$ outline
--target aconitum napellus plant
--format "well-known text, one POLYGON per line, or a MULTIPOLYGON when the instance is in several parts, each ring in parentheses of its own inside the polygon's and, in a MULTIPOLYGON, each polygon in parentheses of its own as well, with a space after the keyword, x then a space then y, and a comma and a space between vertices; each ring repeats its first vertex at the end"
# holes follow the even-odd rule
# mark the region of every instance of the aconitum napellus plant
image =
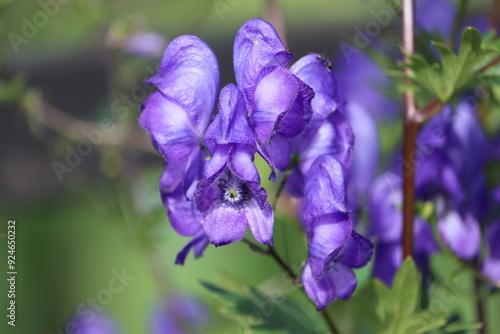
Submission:
POLYGON ((188 252, 192 249, 196 257, 201 256, 207 244, 221 246, 243 240, 248 228, 257 242, 273 247, 274 212, 268 200, 268 191, 260 185, 262 177, 254 163, 254 157, 258 153, 271 168, 270 181, 276 181, 276 170, 292 172, 287 187, 302 203, 299 215, 309 246, 309 256, 302 275, 305 291, 320 310, 338 298, 349 299, 356 286, 356 278, 351 269, 366 266, 372 255, 372 243, 356 232, 350 215, 352 211, 347 200, 347 169, 354 145, 354 136, 343 111, 344 103, 330 61, 323 56, 316 54, 307 55, 288 69, 293 54, 285 48, 276 31, 269 23, 259 19, 252 19, 243 25, 236 34, 233 53, 236 84, 229 84, 219 90, 219 74, 217 61, 209 46, 195 36, 181 36, 172 41, 164 53, 158 73, 146 82, 159 89, 148 97, 141 107, 140 125, 147 131, 155 148, 165 158, 165 169, 160 180, 160 191, 171 225, 179 234, 193 238, 178 254, 176 264, 184 264, 188 252))

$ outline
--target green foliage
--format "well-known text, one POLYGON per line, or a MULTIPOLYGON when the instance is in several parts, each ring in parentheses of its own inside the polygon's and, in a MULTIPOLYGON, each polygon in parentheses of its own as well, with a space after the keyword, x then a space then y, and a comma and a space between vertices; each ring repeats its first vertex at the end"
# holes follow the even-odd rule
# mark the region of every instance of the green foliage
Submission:
POLYGON ((424 310, 414 314, 419 298, 419 283, 418 272, 412 258, 407 258, 402 265, 395 276, 392 289, 387 288, 382 282, 376 280, 373 282, 375 290, 377 294, 378 300, 382 307, 381 328, 378 333, 397 334, 423 333, 429 330, 441 327, 447 322, 443 317, 446 311, 444 310, 424 310))
POLYGON ((431 43, 437 50, 441 58, 441 63, 431 61, 429 57, 418 54, 407 54, 410 62, 401 64, 411 70, 408 76, 412 83, 412 87, 417 90, 422 90, 439 99, 443 104, 448 102, 455 96, 464 90, 479 83, 491 85, 496 85, 500 83, 500 69, 493 67, 487 71, 483 71, 484 66, 494 60, 498 55, 499 45, 488 34, 483 38, 479 31, 471 27, 466 27, 462 34, 459 51, 455 53, 450 46, 444 43, 435 41, 431 43))
POLYGON ((305 313, 304 309, 309 308, 309 305, 299 305, 292 300, 281 295, 281 294, 270 296, 265 295, 253 287, 248 287, 245 294, 241 294, 226 290, 212 283, 201 281, 200 283, 207 289, 224 301, 227 306, 223 308, 223 312, 229 317, 234 319, 248 331, 252 330, 261 331, 271 331, 274 333, 309 334, 324 333, 325 329, 317 326, 322 323, 316 319, 312 319, 305 313))

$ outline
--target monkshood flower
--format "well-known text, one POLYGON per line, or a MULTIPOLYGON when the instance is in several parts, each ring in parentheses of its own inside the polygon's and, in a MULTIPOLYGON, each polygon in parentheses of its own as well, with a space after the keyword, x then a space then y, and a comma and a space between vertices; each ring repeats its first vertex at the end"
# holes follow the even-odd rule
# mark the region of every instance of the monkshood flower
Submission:
POLYGON ((313 163, 305 178, 303 209, 302 216, 309 246, 309 255, 302 274, 302 280, 306 292, 320 311, 338 298, 347 299, 351 296, 355 289, 357 281, 352 269, 366 265, 371 258, 373 245, 370 241, 354 231, 352 221, 349 216, 349 206, 347 202, 346 173, 342 164, 331 155, 323 155, 313 163))
MULTIPOLYGON (((381 280, 388 285, 392 285, 392 281, 395 274, 402 262, 402 230, 403 226, 401 206, 402 206, 402 180, 396 175, 388 172, 379 176, 372 185, 368 203, 368 211, 370 219, 369 235, 377 239, 375 253, 373 275, 381 280)), ((425 272, 428 268, 428 262, 429 256, 438 250, 438 246, 434 239, 432 230, 429 224, 419 217, 415 217, 414 226, 414 255, 417 266, 425 272)))
POLYGON ((453 27, 455 15, 457 8, 455 1, 449 0, 422 0, 416 2, 415 11, 415 17, 417 29, 424 30, 429 33, 434 34, 436 33, 446 37, 450 36, 453 27), (446 16, 442 14, 446 12, 446 16))
POLYGON ((77 316, 73 318, 72 322, 76 323, 75 333, 86 334, 120 334, 121 332, 108 316, 103 313, 96 313, 93 318, 87 317, 83 317, 77 316))
POLYGON ((191 186, 192 178, 185 179, 184 176, 194 174, 189 171, 195 164, 200 152, 200 141, 204 134, 211 117, 219 84, 219 76, 217 60, 211 49, 202 41, 197 36, 179 36, 170 43, 163 56, 158 73, 145 82, 156 86, 158 90, 150 95, 141 107, 140 125, 148 132, 155 148, 167 161, 167 173, 173 176, 163 184, 165 191, 173 191, 180 183, 184 183, 184 191, 191 186))
POLYGON ((287 191, 298 198, 303 196, 303 179, 313 163, 320 156, 326 154, 334 156, 346 167, 349 165, 354 145, 354 136, 343 112, 345 102, 341 96, 336 77, 331 67, 331 62, 323 56, 318 54, 310 54, 300 59, 289 70, 314 90, 314 97, 312 101, 313 115, 303 132, 292 140, 292 152, 300 157, 300 163, 293 167, 293 172, 290 177, 287 186, 287 191))
POLYGON ((198 299, 194 297, 185 295, 175 295, 162 302, 156 304, 151 312, 149 324, 151 334, 188 334, 205 333, 207 327, 210 323, 210 315, 206 306, 198 299))
POLYGON ((205 173, 206 179, 199 183, 195 195, 196 208, 203 214, 203 227, 208 238, 213 245, 220 246, 241 240, 249 226, 257 242, 271 245, 274 220, 272 208, 267 202, 267 192, 260 185, 260 177, 253 161, 257 149, 254 136, 248 124, 244 98, 241 92, 235 85, 230 84, 222 89, 219 104, 219 113, 207 130, 205 137, 205 144, 212 157, 207 165, 205 173))
POLYGON ((489 249, 489 252, 483 263, 482 271, 486 276, 495 281, 500 282, 500 242, 499 244, 500 237, 500 220, 494 222, 489 225, 486 233, 487 241, 489 249))
MULTIPOLYGON (((271 168, 286 169, 290 160, 291 152, 288 140, 301 133, 309 121, 312 114, 311 103, 314 93, 311 88, 285 68, 293 56, 284 46, 273 26, 260 19, 252 19, 245 23, 236 34, 233 52, 234 56, 233 61, 237 85, 243 94, 250 125, 258 142, 257 151, 268 162, 271 168)), ((270 179, 274 180, 276 175, 272 172, 270 179)))
POLYGON ((181 250, 176 259, 176 264, 183 264, 189 250, 193 249, 196 257, 200 256, 208 242, 201 224, 201 215, 195 208, 193 198, 195 185, 203 176, 205 154, 200 147, 201 138, 203 137, 212 113, 219 83, 219 77, 217 61, 213 53, 207 45, 196 36, 181 36, 172 41, 164 53, 158 73, 147 81, 159 89, 150 95, 141 107, 140 125, 147 130, 154 146, 166 161, 166 166, 159 185, 161 195, 172 227, 181 235, 193 237, 192 241, 181 250))
POLYGON ((156 32, 150 31, 145 32, 136 33, 129 36, 125 41, 123 46, 126 51, 131 54, 144 58, 156 57, 161 55, 164 50, 167 42, 164 37, 160 34, 156 32))

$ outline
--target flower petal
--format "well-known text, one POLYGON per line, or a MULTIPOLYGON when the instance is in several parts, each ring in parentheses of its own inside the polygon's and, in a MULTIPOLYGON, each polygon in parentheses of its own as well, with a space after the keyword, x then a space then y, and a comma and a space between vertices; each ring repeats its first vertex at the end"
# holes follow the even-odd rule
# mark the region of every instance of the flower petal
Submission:
POLYGON ((313 222, 312 229, 308 231, 309 238, 309 258, 308 260, 311 264, 311 269, 314 277, 319 278, 328 267, 331 261, 335 261, 336 254, 338 255, 347 239, 351 236, 353 225, 351 220, 347 214, 341 213, 335 213, 322 216, 313 222))
POLYGON ((234 207, 233 205, 223 202, 216 205, 212 205, 204 215, 203 226, 206 234, 210 242, 216 246, 220 246, 236 242, 242 239, 247 229, 248 223, 244 211, 234 207))
POLYGON ((313 164, 305 177, 303 209, 303 218, 306 225, 310 224, 316 219, 321 216, 332 213, 341 212, 347 213, 349 209, 346 196, 347 196, 346 189, 347 183, 345 170, 343 166, 339 161, 332 157, 327 155, 322 155, 313 164))
POLYGON ((159 92, 153 92, 146 100, 141 108, 142 111, 139 122, 142 127, 147 130, 155 147, 165 158, 170 163, 177 165, 182 164, 199 144, 199 140, 193 131, 188 117, 184 109, 178 104, 159 92))
POLYGON ((391 286, 394 276, 402 262, 402 245, 400 241, 395 242, 379 242, 376 247, 373 271, 373 276, 383 281, 387 286, 391 286))
POLYGON ((176 232, 184 236, 192 236, 198 233, 202 228, 201 222, 202 220, 202 214, 196 210, 194 200, 186 196, 181 185, 175 191, 168 193, 164 192, 160 189, 163 202, 166 208, 170 223, 176 232))
POLYGON ((203 213, 208 211, 214 204, 217 199, 222 197, 222 192, 219 187, 217 183, 215 182, 223 172, 227 171, 225 164, 221 169, 206 179, 201 181, 198 183, 194 194, 195 204, 197 210, 203 213))
POLYGON ((282 171, 286 170, 289 164, 291 155, 291 151, 290 146, 287 140, 279 134, 276 134, 269 143, 263 145, 267 153, 272 161, 272 165, 278 169, 282 171))
POLYGON ((233 58, 234 70, 237 84, 243 92, 248 105, 252 105, 255 88, 260 72, 267 66, 277 66, 286 67, 292 58, 292 54, 287 51, 273 26, 267 22, 260 19, 251 19, 244 24, 237 33, 235 38, 233 50, 233 58))
POLYGON ((356 231, 352 230, 350 237, 346 241, 339 255, 339 262, 351 268, 359 268, 364 266, 371 260, 373 252, 373 245, 370 240, 357 233, 356 231))
POLYGON ((200 257, 208 244, 208 239, 202 228, 199 233, 195 235, 189 243, 184 247, 181 250, 177 255, 175 262, 175 264, 179 265, 183 265, 188 254, 191 249, 194 249, 194 254, 196 258, 200 257))
POLYGON ((343 299, 348 299, 355 290, 357 283, 356 277, 351 269, 342 265, 338 265, 325 272, 321 279, 317 280, 312 274, 311 268, 309 263, 307 263, 303 270, 302 279, 306 293, 316 305, 318 311, 323 309, 328 305, 333 302, 339 297, 343 299))
POLYGON ((496 258, 489 256, 487 257, 486 257, 483 263, 482 270, 483 274, 489 278, 499 283, 500 285, 500 258, 496 258))
POLYGON ((288 138, 298 135, 304 128, 309 121, 312 113, 310 102, 314 94, 311 89, 286 69, 279 67, 268 67, 261 72, 255 91, 255 101, 250 116, 250 124, 254 131, 258 142, 261 144, 268 142, 272 137, 276 131, 288 138))
POLYGON ((273 236, 274 216, 273 211, 270 205, 267 202, 262 210, 255 199, 251 199, 246 205, 244 210, 246 218, 253 235, 258 242, 264 244, 273 245, 273 236))
POLYGON ((160 91, 171 99, 177 102, 185 111, 198 137, 202 136, 208 124, 213 109, 219 83, 219 72, 217 60, 212 50, 202 40, 195 36, 184 35, 177 38, 172 41, 167 48, 163 56, 158 73, 145 82, 156 86, 160 91))
POLYGON ((459 213, 452 211, 438 221, 438 230, 445 244, 456 253, 459 258, 466 260, 471 259, 478 255, 480 244, 480 231, 478 222, 469 214, 466 214, 463 218, 459 213))
POLYGON ((256 145, 254 135, 248 123, 247 116, 247 111, 244 103, 243 96, 238 88, 234 84, 229 84, 221 90, 219 105, 219 113, 206 131, 204 142, 211 154, 215 144, 223 145, 236 143, 244 145, 254 149, 256 145))
POLYGON ((260 183, 260 177, 257 169, 253 162, 255 152, 251 152, 248 148, 242 145, 234 144, 231 148, 230 158, 229 163, 229 168, 233 174, 242 180, 246 181, 250 181, 260 183))

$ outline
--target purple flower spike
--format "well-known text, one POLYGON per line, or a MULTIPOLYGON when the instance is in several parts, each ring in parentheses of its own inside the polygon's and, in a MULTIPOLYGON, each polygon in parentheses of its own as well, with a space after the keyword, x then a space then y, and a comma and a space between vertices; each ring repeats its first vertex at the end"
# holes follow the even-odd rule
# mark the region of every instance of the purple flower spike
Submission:
POLYGON ((236 80, 237 84, 245 95, 245 100, 250 111, 254 99, 254 93, 261 71, 268 66, 277 66, 286 67, 292 58, 292 54, 287 51, 273 26, 265 21, 258 19, 251 19, 244 24, 237 33, 235 38, 233 50, 233 61, 236 80))
POLYGON ((184 35, 175 39, 170 43, 163 56, 158 73, 145 82, 156 86, 163 94, 176 103, 182 108, 189 119, 195 134, 199 137, 202 137, 210 119, 219 85, 219 72, 217 60, 212 50, 200 39, 194 36, 184 35))

